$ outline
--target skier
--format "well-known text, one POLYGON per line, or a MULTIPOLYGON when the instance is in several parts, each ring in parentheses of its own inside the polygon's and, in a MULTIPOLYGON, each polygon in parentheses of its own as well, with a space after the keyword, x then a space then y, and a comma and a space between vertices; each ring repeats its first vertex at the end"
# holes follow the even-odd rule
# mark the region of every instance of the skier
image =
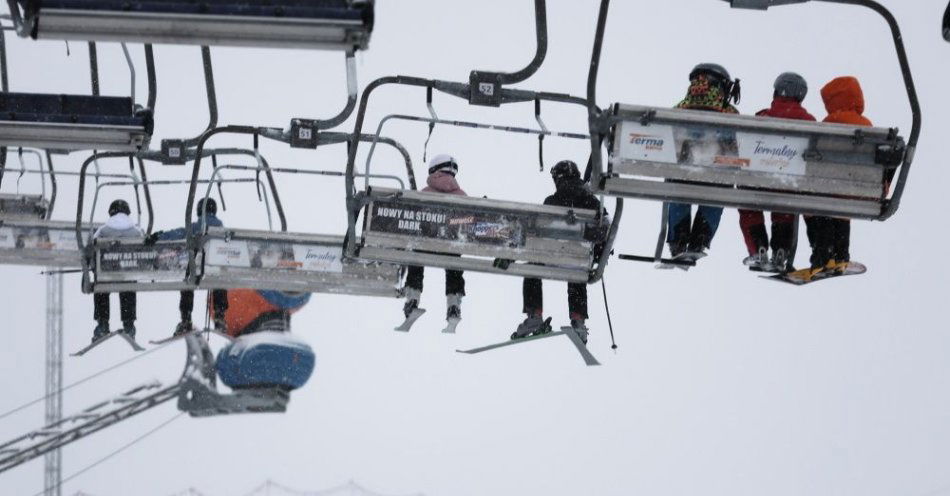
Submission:
MULTIPOLYGON (((560 161, 550 170, 556 189, 555 193, 545 199, 544 204, 572 208, 587 209, 603 212, 602 226, 609 225, 609 220, 598 199, 592 194, 583 181, 577 165, 571 160, 560 161)), ((542 280, 534 278, 525 278, 523 282, 523 312, 528 315, 524 321, 511 336, 513 340, 546 333, 551 331, 550 320, 543 317, 543 303, 542 280)), ((585 322, 588 317, 587 308, 587 283, 568 283, 568 302, 571 326, 586 345, 589 332, 585 322)), ((598 242, 594 249, 595 255, 599 255, 603 248, 603 231, 585 233, 585 237, 598 242)))
MULTIPOLYGON (((771 213, 771 245, 772 255, 770 260, 768 255, 770 244, 769 236, 766 230, 764 214, 760 211, 739 209, 740 225, 749 254, 743 263, 751 268, 784 272, 792 270, 793 262, 792 258, 795 241, 795 215, 775 212, 771 213)), ((770 108, 760 111, 755 115, 777 118, 813 121, 817 120, 800 105, 808 93, 807 83, 803 77, 793 72, 786 72, 779 75, 774 83, 773 101, 770 108)))
MULTIPOLYGON (((699 206, 695 218, 691 219, 692 205, 680 203, 668 203, 668 231, 667 240, 671 253, 674 258, 694 261, 704 257, 718 228, 723 210, 721 207, 699 206)), ((703 63, 696 65, 689 75, 690 83, 686 97, 674 108, 737 114, 738 110, 729 101, 739 102, 740 97, 740 87, 738 78, 734 82, 727 70, 719 64, 703 63)), ((680 154, 680 160, 688 159, 689 149, 684 147, 680 154)))
MULTIPOLYGON (((217 205, 215 200, 211 198, 203 198, 197 203, 195 212, 198 219, 191 224, 190 228, 192 233, 202 233, 205 227, 223 227, 223 222, 216 216, 217 210, 217 205)), ((193 331, 192 314, 194 303, 194 291, 186 290, 180 292, 180 300, 179 307, 181 319, 172 336, 178 336, 193 331)), ((226 333, 225 313, 228 307, 227 291, 218 289, 210 292, 213 310, 213 320, 214 330, 226 333)), ((159 231, 152 234, 146 242, 153 242, 157 240, 177 240, 184 239, 187 235, 186 228, 179 228, 169 231, 159 231)))
MULTIPOLYGON (((429 192, 467 196, 457 183, 458 164, 452 156, 445 154, 438 154, 429 161, 427 185, 422 191, 429 192)), ((445 270, 445 290, 447 302, 446 319, 449 323, 444 332, 454 332, 454 326, 461 320, 461 300, 465 293, 465 282, 462 271, 452 270, 445 270)), ((424 268, 420 266, 409 266, 405 283, 405 296, 406 300, 403 310, 407 322, 400 326, 399 330, 408 330, 408 325, 424 312, 419 307, 419 302, 423 290, 424 268)))
MULTIPOLYGON (((812 248, 811 267, 791 274, 809 281, 821 272, 843 273, 850 261, 850 220, 820 216, 805 216, 808 238, 812 248)), ((859 81, 851 76, 837 77, 822 88, 821 93, 828 115, 823 122, 847 124, 857 126, 872 126, 871 121, 864 117, 864 97, 859 81)))
MULTIPOLYGON (((109 218, 93 235, 93 239, 144 238, 144 233, 130 218, 131 209, 125 200, 115 200, 110 205, 108 210, 109 218)), ((94 318, 97 322, 92 339, 93 343, 107 336, 110 332, 109 328, 110 310, 109 293, 94 293, 94 318)), ((121 332, 125 334, 134 341, 136 330, 133 323, 136 319, 136 292, 119 292, 122 326, 121 332)))

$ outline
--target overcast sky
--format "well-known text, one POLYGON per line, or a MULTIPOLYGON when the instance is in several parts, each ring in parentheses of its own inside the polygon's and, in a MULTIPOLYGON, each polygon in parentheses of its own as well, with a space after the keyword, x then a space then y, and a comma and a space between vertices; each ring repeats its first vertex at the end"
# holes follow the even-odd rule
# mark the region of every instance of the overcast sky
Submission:
MULTIPOLYGON (((293 395, 287 414, 181 420, 65 485, 66 494, 166 496, 191 486, 213 495, 238 495, 269 477, 297 488, 324 488, 353 479, 382 492, 455 496, 494 494, 835 495, 950 495, 950 342, 945 313, 947 266, 939 262, 948 242, 944 199, 950 174, 941 144, 950 131, 945 116, 950 46, 939 37, 943 0, 886 0, 902 26, 924 111, 920 148, 900 212, 886 223, 855 222, 851 256, 869 266, 868 274, 797 289, 762 280, 740 265, 745 252, 735 211, 727 211, 708 258, 686 274, 613 259, 606 276, 619 350, 611 352, 600 287, 591 286, 591 349, 605 365, 586 369, 566 340, 558 338, 478 356, 462 356, 453 350, 504 340, 521 320, 520 279, 470 273, 458 335, 443 336, 442 271, 428 270, 423 306, 430 310, 409 335, 393 333, 403 306, 398 300, 317 295, 294 319, 293 330, 312 345, 319 359, 311 382, 293 395)), ((721 0, 677 0, 660 2, 613 1, 597 101, 670 106, 684 95, 689 70, 697 62, 720 62, 743 82, 742 114, 768 106, 775 76, 790 69, 805 76, 813 90, 804 104, 819 119, 825 115, 817 89, 834 76, 857 75, 865 87, 868 117, 876 124, 910 130, 910 114, 885 21, 866 9, 817 3, 759 12, 730 10, 721 0)), ((471 69, 516 70, 529 61, 535 49, 531 0, 442 1, 380 1, 370 49, 357 57, 361 87, 378 77, 399 74, 467 81, 471 69)), ((335 114, 345 101, 344 57, 338 53, 213 48, 222 123, 286 127, 292 117, 320 118, 335 114)), ((460 164, 459 183, 472 195, 540 202, 551 190, 549 175, 538 171, 535 138, 438 127, 428 151, 455 154, 460 164)), ((0 346, 0 412, 41 396, 44 382, 44 281, 37 268, 2 267, 0 289, 5 346, 0 346)), ((598 1, 551 0, 548 11, 550 46, 542 69, 519 87, 584 95, 598 1)), ((154 147, 161 138, 194 136, 208 123, 198 48, 157 47, 158 93, 154 147)), ((11 91, 89 93, 85 44, 55 42, 8 42, 11 91)), ((342 180, 287 177, 279 180, 291 231, 342 234, 345 224, 342 180)), ((64 396, 64 413, 72 413, 152 378, 174 382, 184 362, 184 344, 174 344, 64 396)), ((168 404, 63 449, 65 477, 176 414, 168 404)), ((659 227, 659 203, 631 201, 617 243, 617 253, 649 254, 659 227)), ((92 297, 81 294, 78 276, 66 276, 65 339, 67 353, 87 344, 92 332, 92 297)), ((177 323, 177 294, 139 294, 139 341, 165 337, 177 323)), ((437 95, 435 104, 440 117, 532 126, 532 104, 501 109, 471 108, 455 98, 437 95)), ((272 165, 344 170, 344 146, 305 152, 266 142, 262 149, 272 165)), ((266 215, 251 186, 227 187, 224 222, 233 227, 267 228, 266 215)), ((426 114, 424 91, 386 88, 373 95, 366 132, 386 113, 426 114)), ((65 360, 66 384, 131 356, 128 346, 115 339, 82 358, 65 360)), ((104 94, 128 95, 129 78, 118 44, 100 45, 104 94)), ((42 488, 42 460, 0 474, 0 494, 31 495, 42 488)), ((155 192, 157 229, 180 226, 187 188, 165 186, 155 192)), ((544 120, 551 129, 587 132, 584 109, 545 104, 544 120)), ((385 129, 408 148, 421 176, 425 126, 401 122, 385 129)), ((40 406, 0 421, 0 438, 7 439, 43 424, 40 406)), ((586 161, 587 142, 546 139, 547 167, 562 158, 586 161)), ((559 326, 568 323, 564 284, 546 283, 546 309, 559 326)), ((56 219, 75 215, 76 181, 62 180, 56 219)), ((183 178, 191 169, 152 165, 150 178, 183 178)), ((142 48, 134 45, 140 102, 146 92, 142 48)), ((388 151, 377 157, 376 170, 399 171, 398 156, 388 151)), ((84 153, 58 159, 57 168, 77 170, 84 153)), ((18 185, 22 192, 39 190, 37 179, 24 177, 18 185)), ((223 137, 213 144, 249 146, 249 139, 223 137)), ((102 162, 103 171, 124 171, 125 162, 102 162)), ((2 191, 16 190, 15 176, 6 176, 2 191)), ((113 190, 105 194, 132 199, 129 191, 113 190)), ((118 325, 118 303, 113 296, 113 325, 118 325)))

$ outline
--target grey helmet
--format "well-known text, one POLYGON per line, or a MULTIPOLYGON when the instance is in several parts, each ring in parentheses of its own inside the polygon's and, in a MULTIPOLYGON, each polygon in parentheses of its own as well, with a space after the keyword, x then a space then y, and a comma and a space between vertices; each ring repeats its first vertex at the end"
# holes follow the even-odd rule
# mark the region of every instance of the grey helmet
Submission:
POLYGON ((786 72, 779 75, 775 81, 774 86, 774 96, 779 97, 785 97, 794 99, 799 102, 803 101, 807 95, 808 91, 808 86, 806 80, 799 74, 792 72, 786 72))

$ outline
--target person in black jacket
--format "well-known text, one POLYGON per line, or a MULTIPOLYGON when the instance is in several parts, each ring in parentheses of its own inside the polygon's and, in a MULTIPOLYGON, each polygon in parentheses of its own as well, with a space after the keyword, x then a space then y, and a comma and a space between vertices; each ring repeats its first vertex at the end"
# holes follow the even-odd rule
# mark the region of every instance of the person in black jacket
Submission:
MULTIPOLYGON (((600 212, 605 216, 603 226, 609 223, 600 202, 590 191, 582 179, 577 165, 573 161, 565 160, 556 164, 550 171, 557 191, 544 200, 545 205, 594 210, 600 212)), ((543 318, 543 303, 542 280, 535 278, 525 278, 523 284, 523 312, 528 316, 512 335, 510 339, 519 339, 551 331, 550 321, 543 318)), ((585 322, 588 317, 587 306, 587 283, 568 283, 568 301, 571 325, 586 344, 588 332, 585 322)), ((603 248, 602 242, 595 245, 595 255, 599 255, 603 248)))

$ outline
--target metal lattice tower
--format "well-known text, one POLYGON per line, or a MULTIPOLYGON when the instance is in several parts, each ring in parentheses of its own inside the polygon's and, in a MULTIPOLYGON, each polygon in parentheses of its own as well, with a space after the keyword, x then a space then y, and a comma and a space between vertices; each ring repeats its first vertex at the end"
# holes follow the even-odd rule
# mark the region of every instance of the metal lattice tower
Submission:
MULTIPOLYGON (((63 275, 52 268, 47 276, 46 289, 46 379, 45 421, 48 426, 62 419, 62 413, 63 341, 63 275)), ((44 455, 44 496, 61 496, 61 449, 56 449, 44 455)))

